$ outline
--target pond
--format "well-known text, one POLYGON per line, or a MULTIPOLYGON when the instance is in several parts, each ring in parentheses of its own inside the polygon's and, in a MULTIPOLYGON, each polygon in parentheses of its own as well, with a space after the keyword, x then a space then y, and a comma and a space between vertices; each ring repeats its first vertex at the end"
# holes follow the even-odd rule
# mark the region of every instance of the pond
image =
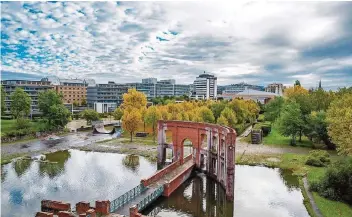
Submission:
MULTIPOLYGON (((44 199, 59 200, 70 202, 73 206, 80 201, 92 201, 106 199, 114 199, 139 184, 140 179, 152 175, 157 169, 156 163, 153 163, 142 157, 134 156, 130 158, 122 154, 110 153, 88 152, 73 150, 54 152, 43 157, 43 161, 21 160, 2 166, 1 208, 3 217, 20 216, 34 216, 36 212, 40 210, 40 201, 44 199)), ((216 182, 197 172, 168 198, 161 198, 154 202, 152 206, 143 211, 143 215, 155 213, 161 217, 183 216, 188 217, 250 217, 254 216, 269 217, 304 217, 309 216, 303 204, 303 197, 299 188, 297 179, 288 171, 263 167, 235 166, 235 201, 231 202, 226 200, 224 189, 216 182)))
POLYGON ((124 160, 126 155, 110 153, 87 152, 76 150, 65 150, 46 155, 46 160, 57 163, 48 163, 29 160, 21 160, 2 166, 1 207, 1 216, 5 217, 18 216, 35 216, 36 212, 40 211, 40 201, 44 199, 55 200, 60 200, 71 203, 73 207, 78 201, 92 201, 106 199, 114 199, 139 184, 141 178, 150 176, 156 171, 157 167, 155 163, 152 163, 143 157, 139 157, 139 166, 134 164, 130 165, 124 160))
POLYGON ((195 173, 193 177, 187 181, 168 198, 160 198, 154 204, 154 206, 144 210, 143 214, 148 215, 152 213, 157 213, 157 216, 164 217, 176 217, 180 216, 185 217, 258 217, 310 217, 303 204, 303 196, 300 190, 298 180, 290 171, 257 166, 236 166, 235 171, 235 183, 234 202, 227 201, 224 189, 216 182, 202 174, 195 173))

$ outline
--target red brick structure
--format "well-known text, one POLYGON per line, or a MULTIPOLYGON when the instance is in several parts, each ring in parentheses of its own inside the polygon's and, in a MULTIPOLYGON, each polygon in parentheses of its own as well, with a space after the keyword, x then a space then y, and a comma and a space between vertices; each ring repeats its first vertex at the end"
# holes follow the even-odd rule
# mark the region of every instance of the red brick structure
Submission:
POLYGON ((101 215, 106 215, 110 213, 110 201, 106 200, 107 201, 96 201, 95 204, 96 209, 95 207, 95 209, 96 213, 103 214, 101 215))
POLYGON ((193 152, 193 159, 197 168, 207 173, 211 177, 218 181, 226 190, 226 195, 229 200, 233 200, 234 182, 234 157, 235 151, 236 133, 234 129, 227 127, 213 124, 182 121, 158 121, 158 163, 161 164, 165 163, 166 157, 166 148, 171 148, 173 152, 173 162, 180 161, 181 165, 184 160, 184 143, 187 139, 192 142, 193 152), (172 143, 168 144, 166 141, 166 131, 172 131, 172 143))
POLYGON ((76 204, 76 210, 77 214, 82 214, 87 212, 90 208, 90 204, 89 202, 85 202, 83 201, 76 204))
POLYGON ((35 217, 53 217, 53 213, 45 212, 37 212, 35 217))
POLYGON ((58 217, 75 217, 75 216, 72 212, 64 211, 59 211, 58 213, 58 217))
POLYGON ((41 211, 47 212, 51 212, 56 213, 60 211, 71 211, 71 207, 70 203, 66 203, 61 201, 43 200, 41 202, 41 211))
POLYGON ((172 194, 171 193, 175 191, 183 182, 189 178, 194 167, 194 166, 190 167, 189 167, 184 170, 176 177, 168 182, 168 183, 164 185, 164 189, 163 196, 168 197, 172 194))

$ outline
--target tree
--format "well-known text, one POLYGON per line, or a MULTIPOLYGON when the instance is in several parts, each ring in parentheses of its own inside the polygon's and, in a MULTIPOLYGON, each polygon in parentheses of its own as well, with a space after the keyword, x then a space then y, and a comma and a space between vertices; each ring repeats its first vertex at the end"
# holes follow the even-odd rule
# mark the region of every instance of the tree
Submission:
POLYGON ((301 86, 300 81, 298 80, 296 80, 294 84, 294 86, 301 86))
POLYGON ((201 117, 202 122, 210 123, 214 123, 215 119, 213 114, 211 110, 208 108, 204 106, 200 107, 198 111, 199 115, 200 119, 201 117))
POLYGON ((58 104, 56 105, 52 105, 49 110, 48 116, 49 122, 50 123, 57 127, 63 128, 69 121, 69 119, 71 115, 70 111, 62 104, 58 104))
POLYGON ((11 110, 12 114, 16 119, 21 118, 27 117, 30 113, 31 105, 31 99, 29 95, 22 89, 20 88, 16 88, 14 92, 11 95, 11 101, 12 99, 11 106, 11 110))
POLYGON ((279 116, 280 113, 285 101, 283 97, 275 97, 274 99, 269 101, 265 106, 265 110, 264 114, 265 120, 274 122, 279 116))
POLYGON ((50 107, 54 105, 59 105, 63 104, 62 97, 63 96, 57 93, 53 90, 48 90, 44 92, 39 92, 38 97, 38 106, 39 108, 42 112, 44 117, 49 117, 50 107))
POLYGON ((217 102, 210 105, 210 109, 211 109, 216 120, 219 118, 221 113, 226 106, 226 105, 223 101, 221 102, 217 102))
POLYGON ((124 111, 124 113, 122 119, 122 128, 130 133, 130 142, 132 142, 132 138, 133 134, 138 128, 139 125, 141 121, 141 115, 139 110, 134 108, 133 108, 129 111, 124 111))
POLYGON ((1 86, 1 115, 4 115, 4 112, 6 108, 5 109, 5 104, 6 92, 4 90, 3 86, 1 86))
POLYGON ((148 125, 152 125, 153 135, 153 140, 155 143, 155 133, 157 125, 157 121, 161 119, 161 113, 157 108, 156 106, 150 106, 147 110, 145 115, 144 118, 144 122, 148 124, 148 125))
POLYGON ((87 109, 85 110, 80 113, 81 117, 87 121, 87 124, 89 124, 93 121, 99 120, 99 113, 92 109, 87 109))
POLYGON ((330 138, 328 134, 327 127, 328 125, 326 119, 326 112, 324 111, 318 111, 320 112, 313 111, 309 116, 307 119, 307 123, 306 135, 317 142, 319 142, 323 141, 326 146, 330 149, 334 149, 336 148, 334 144, 330 141, 330 138))
POLYGON ((301 115, 301 111, 299 105, 299 104, 294 101, 290 101, 286 103, 285 104, 280 114, 280 116, 277 120, 276 123, 278 127, 278 130, 281 135, 287 136, 291 136, 291 145, 296 145, 296 136, 299 132, 301 128, 304 123, 301 115))
POLYGON ((229 124, 227 120, 224 116, 220 116, 217 120, 217 124, 225 126, 228 126, 229 124))
POLYGON ((232 127, 230 128, 235 128, 235 126, 237 122, 236 114, 233 111, 233 110, 228 107, 226 107, 221 113, 220 118, 225 119, 226 119, 226 120, 228 124, 227 126, 232 127))
POLYGON ((332 102, 327 112, 328 128, 328 134, 331 138, 333 143, 337 144, 337 149, 340 154, 352 155, 352 132, 351 134, 352 128, 352 93, 346 93, 332 102))
POLYGON ((115 120, 121 120, 121 119, 123 115, 123 110, 119 107, 115 109, 113 113, 113 116, 115 120))
POLYGON ((147 111, 147 108, 146 107, 142 107, 140 111, 143 123, 143 130, 145 133, 145 123, 146 125, 145 120, 144 118, 147 111))
POLYGON ((140 92, 135 89, 130 89, 129 88, 128 93, 123 94, 123 102, 122 107, 129 112, 130 111, 134 108, 135 109, 141 110, 141 109, 146 107, 147 101, 147 99, 144 93, 140 92))
POLYGON ((78 107, 79 105, 80 104, 76 101, 73 102, 73 107, 78 107))
POLYGON ((335 98, 335 93, 331 91, 329 92, 322 89, 318 89, 311 92, 309 96, 309 100, 311 105, 311 110, 314 111, 326 111, 328 108, 330 104, 335 98))
POLYGON ((81 102, 82 107, 83 106, 86 106, 87 104, 87 102, 85 98, 83 98, 81 102))

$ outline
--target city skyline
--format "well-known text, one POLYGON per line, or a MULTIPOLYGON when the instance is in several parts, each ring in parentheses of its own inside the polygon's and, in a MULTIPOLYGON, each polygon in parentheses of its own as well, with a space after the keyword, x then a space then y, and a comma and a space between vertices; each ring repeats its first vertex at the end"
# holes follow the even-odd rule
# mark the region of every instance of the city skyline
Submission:
POLYGON ((19 2, 3 2, 1 6, 2 20, 2 37, 1 41, 2 53, 2 79, 38 79, 52 75, 62 78, 93 78, 98 84, 113 81, 117 83, 140 82, 142 78, 154 77, 160 79, 175 79, 177 84, 190 84, 203 70, 218 77, 218 85, 227 85, 243 82, 265 86, 274 82, 292 86, 295 80, 300 80, 302 85, 308 88, 317 86, 320 78, 324 88, 335 90, 340 87, 352 85, 352 29, 350 25, 352 18, 351 3, 338 2, 260 3, 227 3, 222 4, 190 2, 32 2, 23 4, 19 2))

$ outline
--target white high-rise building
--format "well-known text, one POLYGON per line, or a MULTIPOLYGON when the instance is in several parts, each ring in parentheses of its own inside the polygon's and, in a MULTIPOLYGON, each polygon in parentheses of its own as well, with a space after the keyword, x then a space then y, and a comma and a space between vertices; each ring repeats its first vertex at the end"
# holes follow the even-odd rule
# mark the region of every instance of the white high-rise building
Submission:
POLYGON ((194 88, 194 97, 197 99, 216 99, 217 97, 217 77, 216 77, 213 75, 205 73, 205 70, 204 73, 198 76, 194 82, 193 84, 194 88))

